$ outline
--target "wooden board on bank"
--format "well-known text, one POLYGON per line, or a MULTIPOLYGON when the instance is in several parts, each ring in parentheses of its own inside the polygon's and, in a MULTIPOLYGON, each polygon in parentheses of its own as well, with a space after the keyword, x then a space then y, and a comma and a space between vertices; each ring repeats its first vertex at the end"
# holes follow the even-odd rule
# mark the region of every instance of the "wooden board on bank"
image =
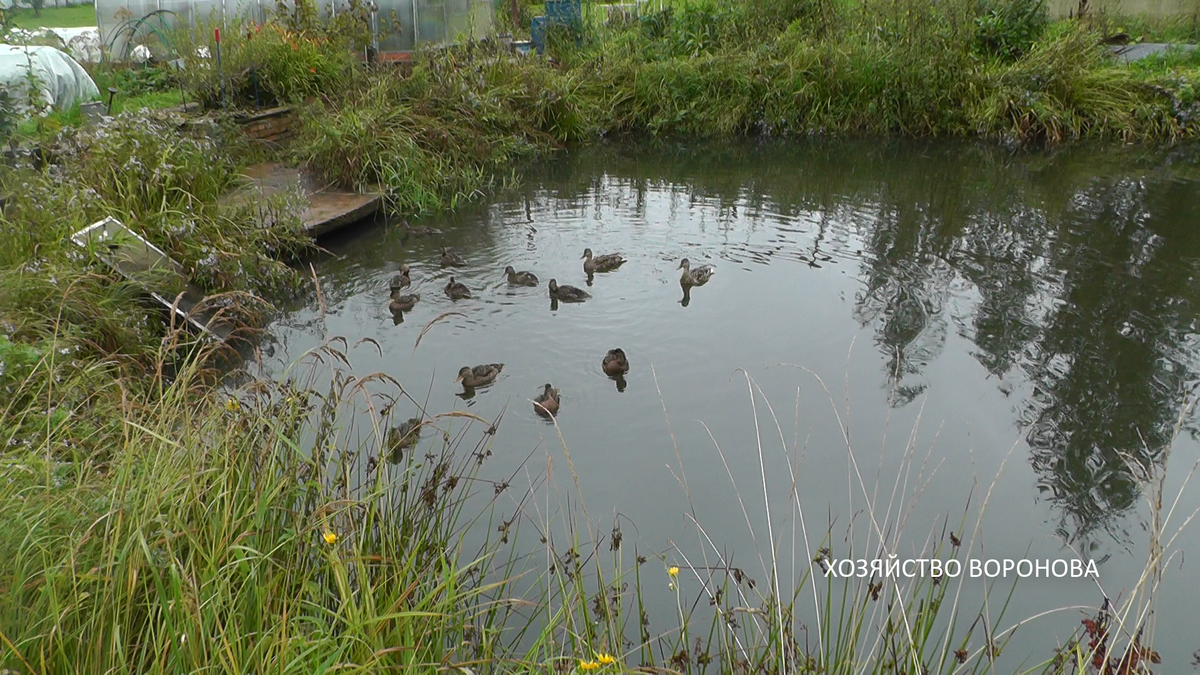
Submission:
POLYGON ((235 204, 251 203, 264 205, 260 212, 260 218, 264 223, 270 221, 271 215, 265 206, 265 198, 290 190, 298 190, 307 202, 307 209, 300 215, 305 233, 313 237, 319 237, 375 214, 383 207, 382 195, 375 193, 358 193, 320 185, 314 178, 298 168, 276 163, 263 163, 248 167, 244 173, 241 187, 223 198, 224 203, 235 204))

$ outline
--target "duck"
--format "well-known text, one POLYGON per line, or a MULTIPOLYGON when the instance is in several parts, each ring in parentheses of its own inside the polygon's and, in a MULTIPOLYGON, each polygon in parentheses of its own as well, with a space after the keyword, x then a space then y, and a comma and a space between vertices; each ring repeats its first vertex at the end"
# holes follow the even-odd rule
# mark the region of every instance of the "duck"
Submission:
POLYGON ((618 253, 606 254, 594 257, 591 248, 585 248, 584 255, 580 258, 585 260, 583 267, 585 272, 590 275, 596 272, 605 272, 614 270, 627 261, 618 253))
POLYGON ((454 300, 463 299, 468 299, 472 297, 470 290, 464 284, 455 281, 454 277, 451 277, 444 289, 446 295, 454 300))
POLYGON ((411 311, 420 299, 420 294, 400 294, 397 292, 393 292, 392 298, 389 304, 389 310, 395 313, 411 311))
POLYGON ((581 302, 591 297, 588 293, 579 288, 567 285, 559 286, 555 279, 551 279, 548 286, 549 292, 551 298, 565 302, 581 302))
POLYGON ((441 250, 441 256, 440 261, 442 266, 463 266, 467 263, 464 258, 458 254, 450 251, 445 246, 441 250))
POLYGON ((402 232, 402 236, 407 237, 411 236, 416 237, 421 237, 433 235, 442 233, 438 229, 425 225, 412 226, 406 219, 398 224, 402 232))
POLYGON ((534 410, 539 414, 546 416, 550 416, 554 415, 558 412, 560 404, 559 397, 560 395, 558 390, 552 387, 551 383, 546 383, 543 392, 534 399, 534 410))
POLYGON ((420 435, 421 419, 414 417, 390 429, 386 438, 386 444, 389 450, 394 454, 398 454, 403 448, 415 445, 420 435))
POLYGON ((486 364, 473 367, 466 366, 460 369, 456 381, 460 381, 465 388, 471 388, 485 386, 491 384, 500 373, 504 366, 503 362, 502 363, 486 364))
POLYGON ((678 268, 684 270, 680 278, 681 285, 685 287, 701 286, 708 282, 715 271, 715 267, 711 265, 704 265, 691 269, 688 258, 683 258, 678 268))
POLYGON ((607 351, 602 361, 602 369, 606 375, 618 377, 629 371, 629 364, 625 354, 622 349, 618 348, 607 351))
POLYGON ((389 283, 389 288, 392 293, 398 290, 407 287, 411 284, 410 271, 407 264, 401 266, 400 273, 392 277, 389 283))
POLYGON ((504 269, 509 284, 524 286, 537 286, 539 281, 536 275, 528 271, 515 271, 513 267, 510 265, 504 269))

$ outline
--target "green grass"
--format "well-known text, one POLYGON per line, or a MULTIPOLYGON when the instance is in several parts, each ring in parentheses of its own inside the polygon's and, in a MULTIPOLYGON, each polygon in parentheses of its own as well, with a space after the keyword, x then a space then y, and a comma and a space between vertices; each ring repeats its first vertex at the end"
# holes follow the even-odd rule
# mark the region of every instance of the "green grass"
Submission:
POLYGON ((9 17, 13 26, 18 28, 29 29, 44 27, 84 27, 97 25, 96 8, 91 4, 80 4, 60 7, 46 7, 41 10, 40 15, 36 15, 32 9, 22 8, 10 12, 9 17))
MULTIPOLYGON (((476 455, 487 452, 488 425, 451 417, 427 420, 419 454, 386 449, 382 432, 366 441, 354 442, 352 402, 382 404, 399 391, 373 396, 348 386, 329 400, 299 384, 272 386, 272 392, 215 397, 201 370, 189 369, 129 400, 119 412, 120 430, 100 462, 52 460, 65 437, 52 432, 31 452, 8 452, 0 469, 0 502, 9 512, 0 527, 0 636, 10 648, 0 649, 0 667, 44 674, 86 672, 132 673, 219 672, 315 673, 340 663, 339 672, 372 673, 490 661, 496 648, 485 592, 478 569, 487 563, 453 555, 460 534, 476 517, 461 514, 466 494, 478 488, 476 455), (366 483, 349 485, 347 475, 365 469, 368 456, 373 458, 366 483)), ((27 393, 36 399, 84 382, 26 378, 27 393)), ((51 355, 40 360, 25 356, 35 370, 61 371, 51 355)), ((91 396, 123 387, 111 379, 91 396)), ((413 408, 413 401, 401 400, 395 410, 413 408)), ((386 428, 390 413, 376 420, 386 428)))

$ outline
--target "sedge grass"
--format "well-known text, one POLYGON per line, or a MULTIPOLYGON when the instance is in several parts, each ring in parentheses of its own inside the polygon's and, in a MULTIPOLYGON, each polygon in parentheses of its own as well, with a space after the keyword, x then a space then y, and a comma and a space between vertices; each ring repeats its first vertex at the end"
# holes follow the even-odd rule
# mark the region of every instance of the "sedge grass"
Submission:
MULTIPOLYGON (((9 647, 0 656, 0 665, 36 673, 77 672, 316 672, 336 664, 353 672, 387 672, 493 660, 485 585, 479 580, 490 550, 461 557, 456 549, 461 531, 479 516, 461 512, 468 494, 494 490, 476 479, 497 421, 482 424, 451 417, 426 420, 423 443, 398 455, 383 445, 388 421, 410 402, 397 391, 370 393, 357 379, 334 376, 330 390, 319 393, 299 383, 255 383, 222 399, 212 395, 204 374, 187 369, 156 385, 158 396, 129 398, 123 411, 120 433, 103 463, 63 464, 47 447, 60 439, 53 431, 41 443, 4 457, 0 494, 6 513, 0 536, 5 563, 0 570, 0 631, 9 647), (363 414, 371 417, 365 428, 379 430, 358 439, 363 414)), ((335 361, 340 345, 331 342, 315 355, 335 361)))

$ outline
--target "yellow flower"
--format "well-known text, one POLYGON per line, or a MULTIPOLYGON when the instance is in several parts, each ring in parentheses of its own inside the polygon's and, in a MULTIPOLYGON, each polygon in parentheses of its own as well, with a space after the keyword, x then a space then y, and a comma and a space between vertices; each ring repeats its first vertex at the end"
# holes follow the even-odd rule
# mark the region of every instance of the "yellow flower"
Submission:
POLYGON ((579 667, 582 670, 588 671, 593 670, 600 668, 600 663, 596 661, 581 661, 579 667))
POLYGON ((235 398, 230 397, 226 401, 225 406, 228 411, 233 412, 240 410, 240 405, 239 401, 235 398))
POLYGON ((668 569, 668 575, 672 578, 676 578, 679 573, 679 569, 677 566, 673 566, 668 569))
POLYGON ((331 545, 335 544, 337 540, 337 535, 330 531, 326 531, 323 536, 323 538, 326 544, 331 545))
POLYGON ((615 663, 616 659, 611 654, 603 653, 597 655, 597 661, 602 665, 611 665, 615 663))

